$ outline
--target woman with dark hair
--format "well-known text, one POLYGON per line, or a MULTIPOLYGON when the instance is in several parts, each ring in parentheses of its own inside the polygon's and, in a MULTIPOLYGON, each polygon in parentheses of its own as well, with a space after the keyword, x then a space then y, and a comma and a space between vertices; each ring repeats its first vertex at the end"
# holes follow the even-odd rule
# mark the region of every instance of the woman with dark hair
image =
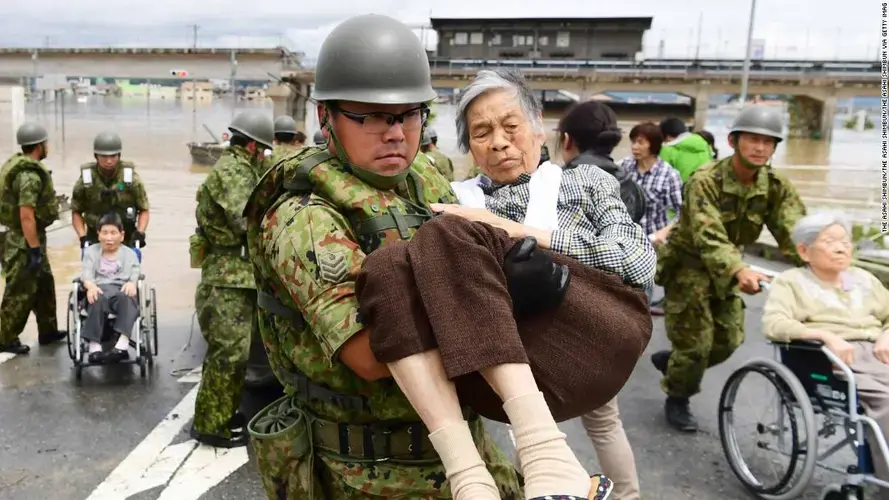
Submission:
MULTIPOLYGON (((562 155, 566 162, 566 168, 573 168, 582 165, 595 165, 621 179, 626 176, 626 171, 615 164, 610 154, 622 139, 622 133, 618 127, 615 113, 605 104, 595 101, 588 101, 575 106, 561 119, 557 129, 560 134, 559 141, 562 155)), ((640 490, 633 452, 620 419, 617 396, 601 407, 581 416, 581 421, 595 448, 603 473, 613 481, 615 496, 620 499, 639 499, 640 490)))
POLYGON ((707 142, 710 147, 712 151, 714 160, 718 159, 718 151, 715 145, 715 138, 711 132, 704 130, 702 130, 696 133, 701 136, 707 142))

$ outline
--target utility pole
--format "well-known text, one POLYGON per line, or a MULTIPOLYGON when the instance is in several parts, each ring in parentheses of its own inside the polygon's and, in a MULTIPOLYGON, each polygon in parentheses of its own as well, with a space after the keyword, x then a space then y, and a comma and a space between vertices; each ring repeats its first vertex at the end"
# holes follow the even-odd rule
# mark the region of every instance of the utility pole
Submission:
MULTIPOLYGON (((193 124, 193 135, 192 139, 196 139, 196 123, 197 119, 196 114, 196 109, 197 105, 196 98, 196 79, 192 70, 192 78, 191 82, 192 84, 193 124)), ((198 44, 198 32, 199 26, 196 24, 192 25, 193 31, 193 49, 196 51, 198 44)))
POLYGON ((739 100, 739 104, 741 108, 746 104, 748 89, 751 60, 752 38, 753 34, 756 0, 751 0, 751 7, 748 25, 748 32, 742 82, 741 94, 739 100))
POLYGON ((698 31, 697 42, 697 46, 695 56, 695 61, 699 60, 701 45, 702 32, 703 20, 703 11, 701 11, 699 15, 698 31))

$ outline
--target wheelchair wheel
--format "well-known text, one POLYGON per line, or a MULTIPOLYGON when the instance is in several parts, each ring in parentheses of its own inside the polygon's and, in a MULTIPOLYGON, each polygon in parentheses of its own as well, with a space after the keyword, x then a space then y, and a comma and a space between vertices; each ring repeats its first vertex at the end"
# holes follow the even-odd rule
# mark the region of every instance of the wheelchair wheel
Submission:
POLYGON ((146 376, 147 370, 147 366, 148 362, 146 357, 142 356, 138 361, 140 373, 140 377, 144 379, 146 376))
POLYGON ((79 339, 75 331, 77 317, 76 319, 77 310, 75 300, 76 302, 76 291, 71 291, 68 298, 67 325, 67 346, 69 357, 73 362, 76 358, 76 343, 79 339))
POLYGON ((150 290, 150 327, 151 325, 153 340, 152 338, 153 353, 154 357, 158 355, 158 335, 157 312, 157 302, 155 289, 152 287, 150 290))
POLYGON ((787 500, 799 497, 808 487, 812 479, 817 462, 818 430, 816 426, 814 411, 808 396, 796 376, 786 367, 771 359, 753 359, 732 374, 724 386, 719 402, 719 433, 725 455, 733 472, 749 491, 766 500, 787 500), (759 379, 752 396, 735 406, 741 384, 748 378, 759 379), (751 439, 754 455, 763 450, 769 456, 744 458, 739 441, 744 438, 751 439), (739 430, 737 420, 768 412, 773 414, 755 417, 750 429, 739 430), (763 404, 764 391, 773 396, 773 404, 763 404), (752 470, 761 471, 762 475, 773 473, 773 480, 765 479, 752 470), (787 459, 787 465, 783 467, 774 463, 782 457, 787 459), (777 443, 771 445, 763 441, 770 438, 776 438, 777 443))
POLYGON ((83 365, 81 364, 80 360, 75 360, 75 376, 76 380, 80 381, 82 378, 83 365))

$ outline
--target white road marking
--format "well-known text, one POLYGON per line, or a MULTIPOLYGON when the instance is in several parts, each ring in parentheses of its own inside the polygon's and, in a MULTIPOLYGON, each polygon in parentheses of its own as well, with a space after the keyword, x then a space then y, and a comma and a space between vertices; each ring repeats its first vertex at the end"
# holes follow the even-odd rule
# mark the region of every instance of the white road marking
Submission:
MULTIPOLYGON (((194 440, 171 444, 194 415, 194 406, 198 389, 197 384, 169 413, 157 426, 118 466, 92 493, 86 500, 124 500, 141 492, 166 485, 157 500, 196 500, 248 462, 248 456, 246 447, 227 450, 201 445, 194 440)), ((184 383, 200 383, 200 366, 178 380, 184 383)))

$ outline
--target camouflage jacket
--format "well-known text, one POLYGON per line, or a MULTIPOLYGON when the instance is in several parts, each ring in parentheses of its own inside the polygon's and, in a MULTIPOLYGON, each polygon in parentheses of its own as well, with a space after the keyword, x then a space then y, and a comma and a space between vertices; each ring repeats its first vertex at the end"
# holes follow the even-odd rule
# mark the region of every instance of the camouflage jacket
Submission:
MULTIPOLYGON (((10 235, 21 233, 21 221, 18 208, 23 207, 34 207, 39 235, 45 234, 44 229, 59 218, 59 209, 51 173, 42 163, 22 153, 18 153, 10 158, 0 170, 0 224, 6 225, 10 230, 10 235)), ((7 238, 7 246, 20 246, 25 244, 23 239, 13 238, 7 238)))
POLYGON ((797 263, 801 263, 790 236, 791 230, 807 210, 793 184, 781 174, 768 167, 761 168, 753 184, 744 186, 733 172, 732 156, 698 168, 683 187, 683 204, 678 221, 670 233, 668 241, 659 252, 659 275, 663 266, 696 267, 701 266, 709 272, 720 295, 728 293, 737 285, 734 275, 748 265, 743 260, 743 247, 757 241, 765 225, 775 238, 783 255, 797 263))
POLYGON ((430 159, 432 163, 441 174, 449 181, 454 181, 454 167, 452 162, 449 158, 439 151, 429 151, 425 153, 430 159))
MULTIPOLYGON (((259 325, 270 363, 276 373, 300 371, 313 382, 341 394, 362 397, 367 403, 367 409, 346 409, 328 401, 314 400, 302 403, 312 413, 325 420, 363 425, 388 420, 419 422, 418 415, 392 378, 370 382, 361 378, 337 358, 339 349, 354 335, 364 329, 355 292, 355 281, 366 255, 380 246, 412 237, 418 225, 428 218, 428 203, 457 203, 449 184, 422 154, 415 159, 407 182, 394 190, 380 191, 352 176, 349 167, 326 155, 324 148, 308 147, 281 161, 262 178, 244 212, 248 219, 250 250, 259 291, 272 294, 286 309, 297 312, 305 320, 296 326, 292 320, 259 309, 259 325), (385 221, 393 216, 404 224, 402 229, 385 221), (305 166, 319 163, 305 175, 305 166), (294 190, 281 188, 290 183, 294 190)), ((348 489, 380 496, 404 494, 406 498, 450 498, 446 482, 430 487, 428 478, 445 475, 440 463, 419 467, 393 463, 366 464, 349 462, 347 457, 321 457, 332 476, 348 484, 348 489)), ((511 476, 513 468, 487 435, 479 419, 470 426, 494 477, 511 476)), ((285 382, 287 394, 295 394, 296 389, 285 382)))
POLYGON ((114 212, 118 214, 123 222, 127 240, 125 243, 129 243, 135 231, 138 213, 149 210, 149 203, 145 187, 131 162, 121 162, 107 175, 95 161, 81 165, 81 174, 74 186, 71 201, 72 213, 79 213, 86 223, 88 234, 95 233, 100 218, 107 213, 114 212))
POLYGON ((255 158, 242 147, 232 146, 224 152, 198 190, 195 215, 198 227, 208 242, 207 255, 202 265, 202 284, 236 288, 255 288, 253 270, 246 253, 246 220, 243 216, 243 211, 249 197, 262 173, 264 162, 262 158, 255 158))
POLYGON ((270 167, 274 165, 283 158, 293 153, 298 151, 304 147, 287 144, 279 144, 274 146, 271 157, 268 160, 267 167, 270 167))

